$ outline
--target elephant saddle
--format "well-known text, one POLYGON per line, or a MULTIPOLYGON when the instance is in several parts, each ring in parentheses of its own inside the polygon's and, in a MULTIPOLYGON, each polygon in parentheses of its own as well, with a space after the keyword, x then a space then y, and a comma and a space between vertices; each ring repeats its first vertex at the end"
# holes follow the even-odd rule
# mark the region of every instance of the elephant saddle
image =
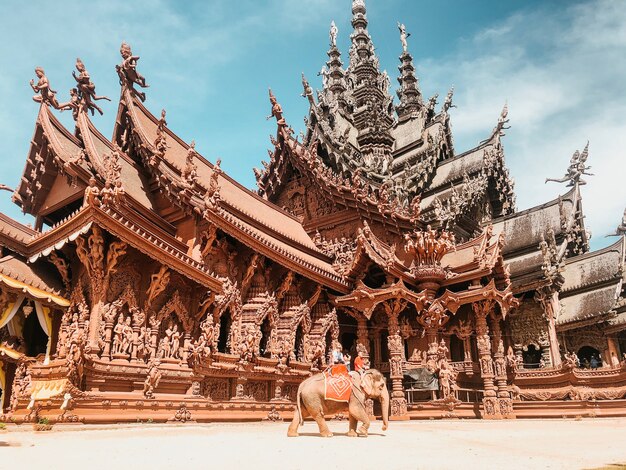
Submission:
POLYGON ((352 381, 346 366, 342 364, 338 364, 328 369, 324 373, 324 381, 325 399, 342 402, 348 402, 350 398, 352 387, 352 381))

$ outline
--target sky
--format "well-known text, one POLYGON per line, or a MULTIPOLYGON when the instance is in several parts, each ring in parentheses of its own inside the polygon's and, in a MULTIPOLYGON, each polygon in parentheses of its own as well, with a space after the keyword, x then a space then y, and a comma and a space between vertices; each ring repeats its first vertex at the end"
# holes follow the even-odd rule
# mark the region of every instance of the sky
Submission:
MULTIPOLYGON (((134 54, 141 56, 138 68, 148 81, 146 106, 156 115, 165 107, 169 127, 187 141, 196 140, 197 150, 212 162, 221 157, 223 170, 251 189, 256 188, 252 168, 268 157, 269 135, 275 132, 275 122, 265 120, 270 111, 267 91, 270 86, 283 107, 287 121, 298 133, 307 112, 300 76, 303 71, 314 87, 322 87, 317 73, 327 59, 329 24, 334 19, 339 29, 338 45, 347 63, 352 0, 207 0, 203 1, 127 0, 92 1, 57 0, 52 7, 44 1, 3 0, 0 40, 0 182, 15 187, 21 177, 38 109, 28 82, 35 77, 34 66, 42 66, 62 103, 74 83, 71 73, 77 56, 83 60, 99 93, 109 96, 113 102, 99 102, 105 113, 92 119, 105 136, 112 134, 120 88, 114 66, 120 61, 119 46, 123 40, 131 44, 134 54)), ((390 74, 395 92, 401 46, 396 23, 402 21, 410 33, 409 46, 425 98, 439 92, 441 99, 453 84, 455 91, 451 120, 457 154, 473 147, 489 136, 506 101, 509 108, 510 128, 503 140, 507 165, 514 179, 519 211, 543 203, 567 191, 565 185, 544 182, 546 177, 562 177, 573 152, 590 142, 591 175, 582 189, 586 228, 591 232, 594 250, 616 240, 604 237, 619 225, 626 202, 626 7, 620 0, 567 1, 503 0, 464 1, 438 0, 367 0, 369 30, 382 65, 390 74)), ((0 211, 26 223, 33 220, 10 201, 9 192, 0 192, 0 211)), ((57 113, 64 124, 73 130, 71 113, 57 113)))

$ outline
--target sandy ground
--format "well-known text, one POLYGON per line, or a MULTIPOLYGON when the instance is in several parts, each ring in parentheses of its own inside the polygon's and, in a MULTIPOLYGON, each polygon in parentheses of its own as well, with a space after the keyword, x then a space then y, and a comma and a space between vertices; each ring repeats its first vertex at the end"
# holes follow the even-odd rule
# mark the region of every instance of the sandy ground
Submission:
POLYGON ((198 424, 176 425, 147 424, 91 427, 55 427, 52 432, 34 433, 26 426, 13 427, 7 432, 0 434, 0 468, 9 468, 9 463, 23 462, 28 468, 65 469, 193 469, 197 468, 304 469, 448 469, 528 469, 532 468, 571 469, 593 468, 626 461, 626 419, 575 420, 454 421, 428 421, 392 422, 387 432, 382 432, 380 422, 373 423, 369 438, 350 438, 346 436, 347 422, 330 422, 330 428, 336 435, 331 438, 319 438, 315 423, 305 423, 298 438, 286 438, 287 423, 198 424))

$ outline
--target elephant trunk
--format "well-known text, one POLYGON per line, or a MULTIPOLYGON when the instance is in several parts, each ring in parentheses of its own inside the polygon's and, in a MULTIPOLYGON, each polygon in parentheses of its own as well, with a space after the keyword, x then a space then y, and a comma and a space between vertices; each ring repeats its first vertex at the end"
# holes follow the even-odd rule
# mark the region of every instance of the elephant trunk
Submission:
POLYGON ((389 410, 390 401, 389 397, 389 393, 386 386, 384 387, 381 393, 380 398, 382 413, 383 427, 381 429, 386 430, 388 426, 389 410))

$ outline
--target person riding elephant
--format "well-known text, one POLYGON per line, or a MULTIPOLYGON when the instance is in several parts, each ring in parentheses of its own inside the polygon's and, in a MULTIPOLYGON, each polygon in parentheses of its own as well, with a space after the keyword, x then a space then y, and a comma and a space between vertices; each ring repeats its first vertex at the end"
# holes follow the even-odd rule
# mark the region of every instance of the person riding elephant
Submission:
POLYGON ((389 413, 389 396, 384 377, 378 370, 370 369, 361 374, 353 372, 347 377, 352 382, 350 398, 348 402, 329 400, 325 399, 325 381, 323 373, 313 375, 301 383, 297 392, 297 407, 292 421, 288 429, 288 437, 298 436, 298 427, 303 423, 303 419, 310 415, 317 423, 322 437, 329 437, 333 435, 326 424, 324 417, 338 413, 348 411, 349 417, 349 429, 348 436, 354 437, 359 434, 367 436, 370 421, 365 404, 367 399, 376 399, 380 400, 382 412, 383 430, 387 430, 389 413), (362 425, 357 432, 357 425, 359 421, 362 425))

